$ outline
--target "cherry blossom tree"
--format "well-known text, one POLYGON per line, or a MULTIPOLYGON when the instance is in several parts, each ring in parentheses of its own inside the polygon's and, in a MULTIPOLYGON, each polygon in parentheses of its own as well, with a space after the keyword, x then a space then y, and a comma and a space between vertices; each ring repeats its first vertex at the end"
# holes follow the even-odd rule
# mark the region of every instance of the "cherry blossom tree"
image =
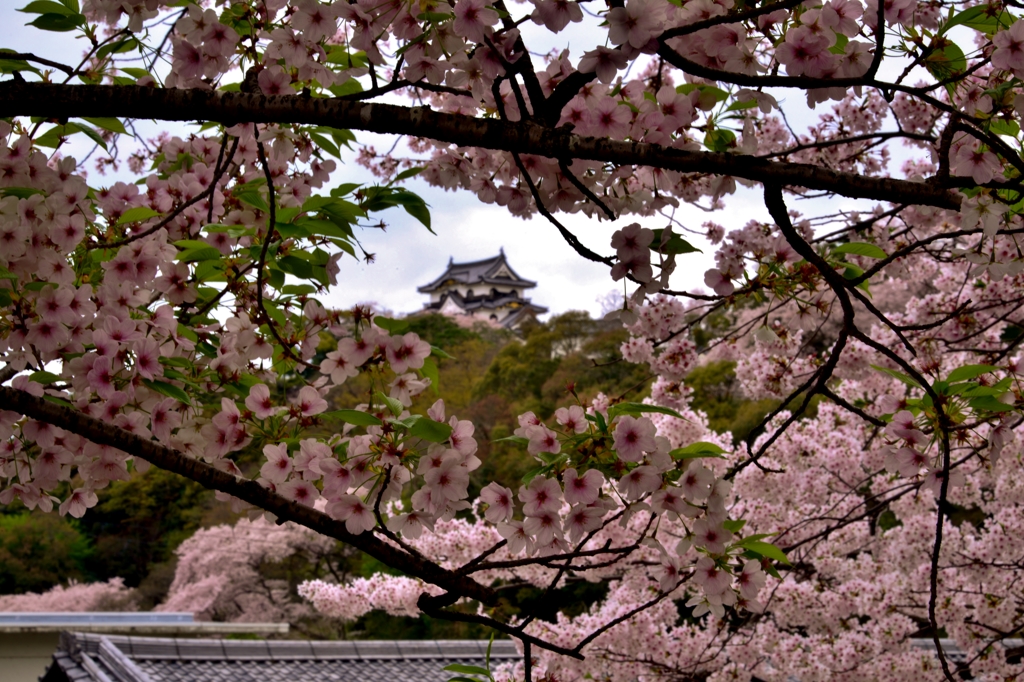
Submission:
POLYGON ((402 574, 342 585, 308 582, 302 593, 321 611, 348 619, 374 607, 482 624, 522 642, 525 657, 515 677, 580 678, 786 679, 1013 678, 1024 670, 1002 643, 1024 629, 1019 342, 1023 339, 1020 117, 1024 108, 1024 30, 1017 2, 611 0, 602 8, 565 0, 380 2, 253 0, 225 4, 124 0, 38 0, 22 9, 36 28, 83 38, 87 53, 74 65, 33 53, 0 52, 0 349, 5 364, 0 392, 0 501, 80 517, 97 502, 96 490, 152 465, 189 477, 266 520, 289 521, 357 548, 402 574), (547 418, 525 413, 513 440, 538 465, 517 490, 491 481, 470 500, 470 473, 479 467, 472 424, 435 403, 426 414, 410 414, 411 398, 437 381, 436 350, 392 318, 327 310, 319 300, 360 247, 354 228, 389 207, 402 207, 430 229, 426 204, 401 183, 416 174, 438 188, 466 190, 521 217, 539 216, 582 257, 605 265, 626 292, 614 315, 631 331, 621 353, 658 377, 644 403, 600 396, 547 418), (746 396, 778 401, 751 437, 737 446, 690 406, 686 377, 700 362, 731 359, 746 396), (527 582, 548 592, 577 579, 607 582, 609 594, 585 613, 551 622, 500 612, 501 592, 527 582), (673 210, 684 203, 727 212, 740 185, 761 192, 770 219, 735 228, 683 226, 673 210), (379 184, 337 185, 330 178, 356 130, 409 137, 409 145, 385 154, 360 146, 357 160, 379 184), (718 246, 706 293, 670 287, 695 231, 718 246), (94 142, 100 170, 126 168, 138 181, 89 184, 84 163, 63 153, 73 135, 94 142), (362 372, 373 386, 362 409, 327 411, 326 392, 362 372), (569 212, 620 223, 608 250, 571 231, 558 217, 569 212), (589 27, 582 50, 536 54, 528 41, 575 24, 589 27), (138 121, 200 122, 191 132, 148 140, 135 132, 138 121), (797 213, 794 199, 841 198, 827 212, 797 213), (967 657, 954 665, 941 644, 952 637, 967 657), (341 339, 319 364, 316 350, 327 335, 341 339), (932 639, 934 652, 911 648, 915 635, 932 639))
POLYGON ((102 611, 131 611, 137 608, 135 592, 125 586, 122 579, 114 578, 106 582, 80 583, 72 581, 67 586, 59 585, 41 593, 30 593, 0 596, 0 612, 79 612, 102 611))

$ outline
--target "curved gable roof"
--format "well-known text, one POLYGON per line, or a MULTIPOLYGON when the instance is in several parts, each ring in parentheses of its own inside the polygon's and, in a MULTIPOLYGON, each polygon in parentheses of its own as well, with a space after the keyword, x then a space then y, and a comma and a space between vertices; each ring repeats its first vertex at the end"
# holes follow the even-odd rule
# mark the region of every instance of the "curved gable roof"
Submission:
POLYGON ((510 286, 521 288, 532 288, 536 286, 536 282, 524 279, 517 274, 508 263, 505 255, 502 249, 498 256, 482 260, 458 263, 450 260, 446 271, 433 281, 417 288, 420 293, 431 293, 447 286, 452 286, 458 284, 467 285, 488 284, 510 286))

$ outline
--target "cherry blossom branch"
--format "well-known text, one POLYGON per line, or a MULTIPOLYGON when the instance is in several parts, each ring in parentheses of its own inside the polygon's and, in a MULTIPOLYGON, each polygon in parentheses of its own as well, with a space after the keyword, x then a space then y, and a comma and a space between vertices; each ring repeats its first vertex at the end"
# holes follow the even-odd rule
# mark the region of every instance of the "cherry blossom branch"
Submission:
POLYGON ((951 671, 941 643, 936 611, 938 592, 938 574, 945 516, 943 512, 948 494, 951 462, 950 451, 950 430, 951 422, 949 416, 937 401, 934 406, 937 418, 940 438, 942 463, 942 474, 937 502, 935 534, 930 563, 929 584, 928 615, 932 638, 945 676, 948 682, 956 682, 951 671))
POLYGON ((858 416, 865 421, 879 427, 883 427, 887 424, 882 420, 869 414, 860 408, 853 405, 846 400, 835 393, 826 386, 822 386, 816 391, 846 410, 858 416))
POLYGON ((558 161, 560 169, 565 177, 588 199, 603 211, 609 220, 615 221, 616 217, 615 213, 589 188, 572 172, 566 160, 563 158, 558 161))
MULTIPOLYGON (((239 144, 239 139, 235 138, 226 162, 221 168, 219 159, 212 180, 205 190, 187 201, 181 204, 167 216, 148 229, 117 241, 111 242, 99 242, 86 245, 87 250, 118 248, 151 235, 170 224, 180 216, 185 210, 207 198, 211 199, 210 211, 212 214, 212 196, 216 189, 227 168, 231 164, 239 144)), ((221 154, 223 154, 224 144, 222 144, 221 154)), ((212 215, 208 218, 208 222, 212 219, 212 215)), ((226 134, 223 143, 227 141, 226 134)))
POLYGON ((275 323, 266 310, 264 303, 264 284, 266 259, 273 236, 277 234, 276 223, 276 197, 273 180, 263 144, 257 137, 256 144, 258 157, 264 171, 268 189, 268 197, 269 213, 267 233, 264 240, 256 268, 257 281, 256 291, 257 307, 266 321, 271 334, 281 347, 283 354, 295 361, 308 367, 318 369, 317 365, 309 363, 295 355, 290 345, 284 341, 276 327, 275 323))
POLYGON ((507 624, 492 618, 475 614, 457 612, 434 606, 434 598, 430 598, 428 594, 422 593, 417 602, 417 607, 424 613, 432 617, 457 622, 473 623, 486 626, 525 642, 529 642, 541 648, 579 660, 584 660, 584 656, 579 653, 579 648, 569 649, 518 630, 507 624))
POLYGON ((761 156, 761 158, 774 158, 786 156, 803 151, 815 149, 822 149, 856 142, 871 141, 879 142, 887 140, 903 138, 929 142, 934 142, 936 138, 932 135, 900 131, 890 131, 888 132, 866 133, 866 134, 802 144, 783 150, 761 156))
POLYGON ((383 499, 383 495, 390 481, 392 467, 390 464, 386 468, 376 496, 373 510, 375 518, 378 524, 374 531, 380 533, 403 549, 408 553, 419 558, 426 559, 418 550, 405 542, 389 529, 387 527, 381 514, 380 507, 383 499))
POLYGON ((435 585, 451 593, 491 605, 497 601, 497 595, 493 589, 428 561, 410 555, 368 533, 352 534, 345 527, 344 523, 314 509, 286 499, 253 481, 237 477, 172 449, 58 403, 52 402, 17 389, 0 386, 0 409, 8 410, 57 427, 101 445, 106 445, 128 453, 161 468, 189 479, 209 489, 221 491, 273 514, 355 547, 391 567, 435 585))
POLYGON ((783 1, 762 5, 761 7, 731 14, 720 15, 668 30, 657 36, 660 41, 692 34, 698 31, 724 24, 738 23, 763 16, 779 10, 785 10, 792 9, 801 4, 804 0, 781 0, 783 1))
MULTIPOLYGON (((518 152, 512 151, 512 156, 515 163, 530 191, 537 209, 559 232, 565 241, 580 255, 589 260, 611 266, 615 261, 610 257, 604 257, 594 252, 580 242, 578 238, 555 218, 546 207, 540 194, 518 152)), ((502 79, 498 78, 494 82, 492 89, 499 115, 502 119, 506 118, 503 102, 499 92, 499 87, 502 79)), ((523 116, 527 115, 524 110, 523 116)))
POLYGON ((12 60, 21 60, 34 62, 57 69, 73 77, 79 71, 67 65, 34 55, 33 53, 25 53, 4 51, 0 53, 0 58, 12 60))
POLYGON ((592 641, 605 632, 618 625, 630 619, 635 615, 656 605, 662 601, 691 578, 695 574, 691 573, 681 578, 672 589, 665 591, 659 592, 656 597, 646 602, 641 604, 616 618, 591 633, 577 644, 574 650, 579 651, 592 641))
POLYGON ((463 146, 527 153, 552 158, 570 158, 653 167, 685 173, 727 175, 759 182, 770 182, 832 192, 843 196, 959 210, 960 197, 944 189, 924 183, 839 172, 808 164, 774 162, 755 157, 711 152, 692 152, 653 144, 577 136, 565 130, 548 128, 531 121, 511 122, 433 111, 425 107, 408 107, 296 96, 265 96, 253 93, 177 89, 172 90, 134 86, 66 85, 0 82, 0 116, 65 116, 74 111, 75 115, 186 121, 199 119, 235 123, 239 122, 314 124, 392 134, 408 134, 463 146))
MULTIPOLYGON (((868 280, 891 263, 912 253, 917 250, 937 241, 950 240, 960 237, 981 234, 982 230, 978 228, 973 229, 939 232, 933 235, 918 240, 889 254, 885 259, 880 260, 862 274, 847 280, 854 287, 868 280)), ((1018 234, 1024 234, 1024 228, 999 230, 997 234, 1003 235, 1018 234)), ((905 329, 913 329, 913 327, 905 327, 905 329)))

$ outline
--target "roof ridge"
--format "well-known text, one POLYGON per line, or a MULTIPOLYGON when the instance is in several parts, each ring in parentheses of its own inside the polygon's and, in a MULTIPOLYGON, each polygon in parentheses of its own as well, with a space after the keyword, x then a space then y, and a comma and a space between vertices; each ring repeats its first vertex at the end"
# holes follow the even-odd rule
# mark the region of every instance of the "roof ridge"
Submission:
MULTIPOLYGON (((77 646, 87 651, 103 650, 111 646, 128 659, 153 660, 405 660, 427 659, 434 660, 481 658, 486 654, 488 640, 345 640, 323 641, 299 640, 260 640, 192 639, 107 635, 67 632, 77 646)), ((502 659, 517 658, 521 656, 512 640, 494 640, 491 658, 502 659)))

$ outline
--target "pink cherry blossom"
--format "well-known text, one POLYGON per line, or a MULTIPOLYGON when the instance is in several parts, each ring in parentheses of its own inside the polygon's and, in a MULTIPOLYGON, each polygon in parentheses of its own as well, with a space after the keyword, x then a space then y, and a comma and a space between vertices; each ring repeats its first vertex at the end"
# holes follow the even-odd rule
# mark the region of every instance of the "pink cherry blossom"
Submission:
POLYGON ((626 415, 617 420, 614 435, 614 442, 619 458, 626 462, 638 462, 642 460, 644 453, 655 450, 657 446, 655 439, 656 428, 649 418, 645 417, 636 418, 626 415))
POLYGON ((267 445, 262 449, 268 461, 262 467, 260 471, 261 476, 268 481, 277 484, 284 483, 287 479, 292 470, 292 461, 288 454, 286 443, 277 445, 267 445))
POLYGON ((523 504, 523 513, 528 516, 549 512, 557 512, 561 506, 562 500, 562 491, 557 481, 543 476, 536 476, 526 485, 520 487, 518 497, 523 504))
POLYGON ((492 523, 508 522, 513 516, 513 494, 511 490, 495 482, 491 482, 481 490, 480 499, 489 506, 484 513, 485 518, 492 523))
POLYGON ((256 384, 251 387, 248 396, 245 401, 246 407, 251 411, 257 419, 265 419, 275 414, 278 410, 274 405, 270 395, 270 391, 268 386, 264 384, 256 384))
POLYGON ((644 495, 655 491, 662 485, 662 477, 654 466, 644 465, 635 468, 620 478, 618 488, 619 492, 629 501, 637 500, 644 495))
POLYGON ((424 341, 420 340, 416 334, 408 333, 402 336, 392 337, 386 347, 386 355, 393 371, 397 373, 403 373, 411 369, 418 369, 422 367, 425 359, 430 353, 430 345, 424 341))
POLYGON ((490 27, 499 21, 498 14, 483 0, 457 0, 454 7, 454 18, 453 28, 456 34, 461 36, 472 42, 483 43, 490 27))
POLYGON ((556 433, 542 424, 540 425, 526 427, 525 432, 526 437, 529 439, 528 450, 531 454, 536 455, 540 453, 546 453, 557 454, 560 450, 560 445, 556 433))
POLYGON ((569 431, 579 434, 585 432, 589 428, 583 408, 577 405, 574 405, 567 408, 560 408, 555 411, 555 421, 569 431))
POLYGON ((1017 20, 1007 29, 998 31, 992 38, 992 43, 996 48, 992 55, 991 61, 993 68, 1012 71, 1016 74, 1024 71, 1024 22, 1017 20))
POLYGON ((565 489, 565 501, 571 505, 589 505, 595 502, 600 495, 605 480, 601 472, 593 469, 587 471, 579 477, 575 468, 568 468, 563 475, 563 481, 565 489))
POLYGON ((357 496, 353 495, 342 495, 328 502, 326 512, 334 518, 344 522, 349 533, 358 534, 372 530, 376 525, 376 520, 374 516, 373 509, 357 496))
POLYGON ((326 411, 328 404, 321 396, 318 390, 311 386, 305 386, 299 390, 298 398, 295 403, 303 416, 312 416, 326 411))

